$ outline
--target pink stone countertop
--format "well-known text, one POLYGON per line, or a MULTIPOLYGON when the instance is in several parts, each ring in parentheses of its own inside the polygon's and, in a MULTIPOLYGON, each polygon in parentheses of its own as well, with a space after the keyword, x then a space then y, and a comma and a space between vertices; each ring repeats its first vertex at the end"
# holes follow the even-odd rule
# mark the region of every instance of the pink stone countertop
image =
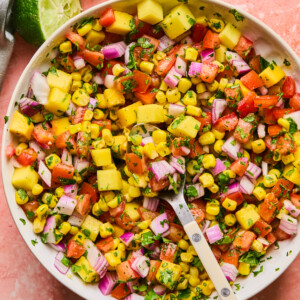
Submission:
MULTIPOLYGON (((53 299, 58 300, 78 300, 82 299, 62 285, 43 268, 27 247, 17 229, 10 214, 5 198, 3 190, 2 179, 0 182, 0 224, 0 299, 5 299, 9 300, 18 299, 34 300, 45 299, 49 300, 53 299)), ((299 37, 300 17, 300 4, 299 0, 291 0, 287 1, 281 0, 226 0, 226 2, 233 4, 256 16, 282 36, 298 55, 300 55, 300 41, 299 37)), ((16 83, 23 70, 36 50, 17 37, 17 41, 10 65, 8 71, 4 87, 0 95, 0 128, 3 129, 3 119, 5 115, 9 101, 16 83)), ((270 299, 275 300, 299 299, 300 291, 300 256, 295 261, 281 277, 251 300, 266 300, 270 299)), ((101 2, 96 0, 81 0, 84 9, 88 8, 101 2)))

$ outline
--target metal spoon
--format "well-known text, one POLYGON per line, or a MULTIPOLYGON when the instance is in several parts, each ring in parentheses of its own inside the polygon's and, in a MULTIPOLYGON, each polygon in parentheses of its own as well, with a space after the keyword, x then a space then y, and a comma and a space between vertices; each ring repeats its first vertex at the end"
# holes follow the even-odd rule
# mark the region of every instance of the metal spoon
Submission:
MULTIPOLYGON (((213 283, 221 300, 237 300, 237 298, 230 286, 221 269, 204 236, 200 228, 194 219, 185 201, 183 191, 184 190, 185 176, 183 182, 178 190, 178 195, 173 191, 161 192, 158 197, 168 202, 174 210, 197 253, 205 269, 213 283)), ((150 136, 152 131, 159 129, 155 126, 148 124, 136 124, 131 130, 129 136, 138 134, 144 137, 150 136)), ((127 145, 127 152, 131 152, 131 142, 129 141, 127 145)))

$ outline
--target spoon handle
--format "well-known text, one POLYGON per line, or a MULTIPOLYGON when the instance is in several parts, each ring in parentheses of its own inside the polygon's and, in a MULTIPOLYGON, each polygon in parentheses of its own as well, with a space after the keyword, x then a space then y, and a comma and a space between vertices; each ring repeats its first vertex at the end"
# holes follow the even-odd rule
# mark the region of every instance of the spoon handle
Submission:
POLYGON ((236 296, 233 292, 230 285, 222 271, 206 240, 203 234, 196 221, 192 221, 184 226, 184 229, 187 234, 199 257, 205 269, 213 283, 221 300, 237 300, 236 296))

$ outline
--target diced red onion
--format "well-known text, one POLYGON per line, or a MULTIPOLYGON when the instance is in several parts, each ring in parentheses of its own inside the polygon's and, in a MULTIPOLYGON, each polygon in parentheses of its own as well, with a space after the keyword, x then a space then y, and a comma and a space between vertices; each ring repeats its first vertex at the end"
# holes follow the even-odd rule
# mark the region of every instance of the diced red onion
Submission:
POLYGON ((67 116, 73 116, 75 113, 77 109, 77 107, 71 100, 68 108, 66 112, 65 112, 67 116))
POLYGON ((32 140, 32 141, 29 142, 29 147, 33 149, 37 154, 37 159, 40 160, 44 160, 46 155, 45 154, 43 150, 41 148, 36 142, 32 140))
POLYGON ((68 219, 68 223, 69 223, 73 226, 80 227, 84 221, 85 217, 80 214, 79 214, 75 209, 73 213, 68 219))
POLYGON ((231 194, 234 193, 242 191, 240 189, 240 183, 238 182, 234 182, 236 183, 233 183, 228 186, 228 190, 224 193, 220 194, 220 196, 221 198, 231 194))
POLYGON ((189 155, 190 151, 191 152, 190 148, 189 148, 185 146, 180 146, 179 150, 180 149, 183 153, 182 155, 189 155))
POLYGON ((113 75, 109 75, 109 74, 105 76, 104 80, 104 84, 106 88, 112 88, 114 86, 115 80, 116 77, 113 75))
POLYGON ((174 66, 173 66, 164 79, 164 81, 168 86, 172 88, 176 87, 179 81, 182 76, 181 74, 177 72, 174 66))
POLYGON ((254 184, 245 176, 243 176, 240 181, 240 189, 242 193, 250 195, 250 193, 251 195, 254 189, 254 184))
POLYGON ((133 45, 137 44, 133 42, 128 45, 127 46, 125 50, 124 59, 125 64, 127 65, 129 62, 130 53, 130 49, 133 45))
POLYGON ((70 268, 66 266, 62 263, 62 259, 65 257, 64 253, 60 252, 59 251, 56 255, 54 263, 55 268, 62 274, 66 275, 69 269, 70 268))
POLYGON ((284 118, 286 119, 291 118, 297 125, 297 130, 300 130, 300 111, 298 111, 288 114, 284 115, 283 119, 284 118))
POLYGON ((101 74, 102 73, 98 72, 93 76, 92 81, 94 82, 98 85, 100 85, 104 84, 104 80, 101 76, 101 74))
POLYGON ((145 145, 150 143, 154 144, 154 140, 153 140, 152 136, 148 136, 148 137, 143 138, 141 144, 142 146, 146 146, 145 145))
POLYGON ((171 39, 166 35, 162 36, 159 40, 160 41, 159 45, 157 49, 158 51, 162 51, 166 49, 175 44, 175 41, 171 39))
POLYGON ((27 98, 32 98, 33 96, 33 91, 31 87, 29 87, 26 95, 27 98))
POLYGON ((61 161, 62 163, 67 165, 72 166, 72 156, 68 150, 67 149, 63 149, 61 157, 61 161))
POLYGON ((120 240, 127 246, 129 245, 134 238, 134 234, 131 232, 126 232, 120 236, 120 240))
POLYGON ((206 49, 202 51, 201 54, 202 62, 206 61, 209 62, 213 62, 215 59, 215 53, 213 49, 206 49))
POLYGON ((31 99, 27 98, 22 98, 19 103, 20 111, 25 115, 29 117, 33 116, 34 115, 40 111, 42 107, 40 103, 31 99))
POLYGON ((150 268, 150 259, 145 256, 139 256, 139 257, 135 259, 131 266, 131 268, 135 271, 143 278, 144 278, 148 275, 150 268))
POLYGON ((203 225, 201 229, 202 233, 205 234, 211 223, 212 222, 208 220, 204 220, 203 223, 203 225))
POLYGON ((257 241, 261 242, 264 246, 268 246, 271 244, 264 238, 259 236, 257 239, 257 241))
POLYGON ((188 73, 189 78, 190 77, 200 77, 201 72, 203 64, 201 63, 196 62, 192 62, 190 65, 188 73))
POLYGON ((284 200, 283 205, 284 203, 284 207, 293 217, 297 218, 299 216, 300 212, 300 211, 292 202, 288 200, 284 200))
POLYGON ((151 230, 153 231, 156 236, 160 234, 162 234, 169 230, 169 223, 168 218, 166 213, 162 213, 162 214, 158 216, 154 219, 152 221, 150 225, 151 230))
POLYGON ((200 175, 203 173, 204 169, 205 168, 200 168, 199 173, 197 173, 194 177, 192 181, 194 184, 198 182, 200 175))
POLYGON ((174 116, 174 118, 178 117, 180 115, 185 113, 185 106, 176 104, 169 103, 168 110, 168 115, 173 116, 174 116))
POLYGON ((284 102, 282 98, 281 97, 277 103, 276 103, 275 107, 282 108, 284 108, 284 102))
POLYGON ((268 163, 264 161, 263 160, 261 164, 262 168, 262 172, 263 176, 266 176, 268 173, 268 163))
POLYGON ((191 45, 191 47, 194 43, 191 37, 189 36, 187 36, 181 40, 180 43, 186 45, 191 45))
POLYGON ((59 200, 56 205, 53 211, 59 213, 59 214, 70 215, 68 216, 72 215, 77 203, 77 200, 72 198, 65 195, 63 195, 59 200))
POLYGON ((223 162, 218 158, 216 160, 216 164, 214 168, 212 169, 211 170, 212 174, 215 176, 219 174, 225 170, 227 169, 223 162))
POLYGON ((202 150, 206 153, 209 153, 210 152, 209 147, 210 146, 207 145, 203 146, 202 150))
POLYGON ((155 285, 153 288, 154 292, 158 295, 163 295, 166 291, 166 287, 162 285, 155 285))
POLYGON ((151 164, 151 168, 150 169, 153 173, 154 174, 157 181, 159 181, 163 179, 166 179, 171 173, 171 175, 175 173, 175 169, 167 162, 163 160, 162 161, 154 162, 151 164))
POLYGON ((88 109, 94 110, 97 106, 97 100, 94 98, 90 97, 90 101, 88 105, 88 109))
POLYGON ((73 57, 73 60, 75 68, 79 70, 85 67, 86 65, 85 61, 82 57, 78 56, 74 56, 76 57, 73 57))
MULTIPOLYGON (((159 259, 160 255, 160 249, 157 245, 152 251, 151 249, 152 253, 150 255, 151 258, 154 259, 159 259)), ((147 283, 148 285, 152 283, 150 282, 147 283)))
POLYGON ((225 52, 227 62, 230 64, 232 64, 232 61, 235 60, 241 60, 239 61, 243 60, 236 52, 228 51, 225 52))
POLYGON ((261 95, 267 95, 268 93, 268 89, 264 86, 262 86, 257 89, 260 91, 261 95))
POLYGON ((61 252, 65 252, 66 248, 65 244, 62 242, 57 243, 59 244, 48 244, 55 250, 61 252))
POLYGON ((223 233, 220 229, 219 225, 217 224, 213 226, 206 229, 206 233, 209 243, 212 244, 222 239, 223 237, 223 233))
POLYGON ((233 136, 232 136, 228 138, 222 146, 221 148, 223 152, 224 152, 231 158, 237 160, 238 158, 238 153, 241 153, 242 148, 240 143, 239 142, 235 140, 233 136))
POLYGON ((81 159, 77 157, 75 157, 74 162, 74 166, 76 171, 77 169, 78 173, 82 173, 85 169, 87 171, 88 168, 90 164, 86 159, 81 159))
POLYGON ((247 73, 252 70, 251 69, 247 63, 243 60, 233 60, 232 62, 232 66, 239 74, 243 74, 247 73))
POLYGON ((185 158, 181 156, 177 157, 171 156, 171 159, 170 164, 175 170, 181 174, 185 174, 186 169, 185 164, 185 158))
POLYGON ((168 188, 168 190, 174 190, 174 187, 173 187, 174 184, 177 188, 178 184, 177 184, 179 180, 179 175, 178 173, 174 173, 173 176, 173 181, 174 181, 173 186, 171 183, 170 184, 168 188))
POLYGON ((134 251, 133 251, 131 256, 135 258, 139 256, 143 256, 145 253, 144 249, 142 248, 139 249, 134 251))
POLYGON ((15 156, 13 156, 10 158, 10 162, 14 168, 22 168, 23 167, 17 160, 15 156))
POLYGON ((210 98, 211 97, 211 93, 207 91, 202 93, 201 93, 197 95, 197 99, 200 100, 206 100, 210 98))
POLYGON ((156 211, 159 204, 159 198, 151 197, 144 197, 143 203, 143 207, 149 210, 154 212, 156 211))
POLYGON ((73 184, 69 185, 65 185, 64 188, 64 194, 69 197, 75 199, 77 195, 78 189, 78 188, 77 184, 73 184))
POLYGON ((212 107, 212 119, 213 125, 222 115, 222 114, 227 106, 227 101, 223 99, 214 99, 212 107))
POLYGON ((259 177, 262 171, 262 169, 253 163, 251 162, 249 162, 249 164, 246 170, 245 175, 250 178, 255 179, 259 177))
POLYGON ((138 279, 137 279, 130 281, 126 282, 126 285, 128 289, 129 289, 131 293, 134 293, 135 291, 134 286, 138 286, 139 282, 138 283, 138 279))
POLYGON ((126 300, 143 300, 144 298, 144 297, 139 295, 135 293, 132 293, 132 294, 128 296, 125 298, 123 299, 126 300))
POLYGON ((279 229, 280 229, 286 233, 290 235, 296 235, 297 233, 297 227, 298 229, 297 223, 297 219, 294 218, 288 215, 284 214, 282 214, 282 217, 279 225, 279 229))
POLYGON ((175 64, 175 70, 180 74, 183 76, 185 76, 187 68, 187 64, 186 61, 179 56, 177 56, 175 64))
POLYGON ((102 279, 100 281, 98 286, 102 294, 105 295, 105 296, 110 294, 116 284, 117 284, 118 280, 117 274, 114 272, 106 272, 106 273, 102 279))
POLYGON ((35 71, 31 79, 30 85, 32 89, 34 95, 39 103, 43 105, 47 104, 49 95, 50 93, 50 88, 48 84, 46 76, 41 73, 42 72, 36 71, 35 71))
POLYGON ((50 170, 47 167, 43 161, 39 161, 38 172, 39 175, 44 182, 48 187, 51 187, 52 174, 50 170))
POLYGON ((205 192, 204 191, 203 185, 202 187, 201 183, 196 183, 192 185, 186 185, 185 188, 187 191, 189 187, 191 187, 195 188, 197 192, 197 196, 195 197, 188 197, 188 201, 191 201, 189 202, 196 200, 194 199, 198 199, 203 196, 204 196, 205 192))
POLYGON ((235 281, 238 273, 238 271, 234 265, 224 262, 221 267, 222 270, 225 276, 228 281, 233 282, 235 281))
POLYGON ((258 138, 259 137, 261 139, 265 137, 266 135, 265 124, 259 123, 257 127, 258 138))
POLYGON ((122 40, 121 42, 113 43, 103 47, 101 50, 104 56, 104 58, 108 60, 120 57, 124 55, 125 51, 127 46, 126 45, 122 40))
POLYGON ((43 233, 45 237, 46 241, 46 243, 54 244, 56 241, 54 233, 54 231, 56 227, 56 221, 54 216, 49 216, 47 220, 43 230, 43 233))

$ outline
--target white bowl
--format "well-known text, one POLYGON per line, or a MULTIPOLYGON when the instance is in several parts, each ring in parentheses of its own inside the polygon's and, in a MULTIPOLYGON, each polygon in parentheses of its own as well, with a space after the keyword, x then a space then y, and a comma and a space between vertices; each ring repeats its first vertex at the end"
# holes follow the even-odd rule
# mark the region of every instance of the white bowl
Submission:
MULTIPOLYGON (((197 16, 204 14, 209 17, 213 16, 213 13, 218 12, 223 16, 225 20, 230 21, 237 25, 241 30, 245 36, 254 41, 255 48, 258 53, 270 60, 274 59, 285 71, 295 79, 299 91, 300 83, 300 60, 285 41, 263 23, 247 13, 239 10, 244 15, 245 19, 243 22, 237 22, 229 11, 234 6, 218 1, 205 1, 189 0, 189 4, 192 8, 193 13, 197 16), (283 64, 283 61, 286 57, 291 62, 291 66, 286 68, 283 64), (204 10, 198 9, 204 5, 204 10)), ((4 128, 1 157, 2 161, 2 172, 3 184, 8 204, 17 227, 23 238, 32 252, 46 269, 57 279, 63 284, 82 297, 90 300, 103 299, 114 299, 111 297, 102 295, 98 288, 98 284, 90 285, 85 284, 76 276, 68 277, 59 273, 54 266, 54 258, 56 251, 41 242, 39 237, 33 233, 32 224, 28 221, 24 226, 19 219, 22 218, 26 219, 24 212, 16 203, 14 199, 14 194, 15 190, 11 184, 11 178, 13 171, 13 165, 6 159, 5 152, 5 147, 14 139, 8 130, 11 117, 4 128), (31 240, 37 239, 38 243, 33 247, 31 240)), ((33 57, 22 74, 17 84, 11 99, 6 116, 11 116, 16 109, 14 104, 19 101, 21 95, 26 94, 31 76, 36 68, 44 71, 48 69, 50 59, 54 54, 52 48, 58 44, 64 37, 64 33, 71 29, 69 28, 84 17, 96 16, 107 7, 111 6, 116 9, 126 11, 133 14, 136 10, 136 4, 140 0, 129 0, 125 1, 113 0, 93 7, 76 16, 56 31, 39 49, 33 57)), ((280 249, 276 250, 274 248, 269 251, 266 257, 272 256, 272 259, 266 260, 258 267, 263 266, 263 272, 256 277, 251 274, 246 279, 240 279, 235 283, 240 285, 240 289, 236 293, 240 299, 246 299, 256 294, 266 287, 282 274, 287 267, 291 264, 298 254, 300 249, 300 233, 294 238, 280 243, 280 249)), ((158 0, 163 4, 165 12, 184 1, 170 0, 158 0)))

